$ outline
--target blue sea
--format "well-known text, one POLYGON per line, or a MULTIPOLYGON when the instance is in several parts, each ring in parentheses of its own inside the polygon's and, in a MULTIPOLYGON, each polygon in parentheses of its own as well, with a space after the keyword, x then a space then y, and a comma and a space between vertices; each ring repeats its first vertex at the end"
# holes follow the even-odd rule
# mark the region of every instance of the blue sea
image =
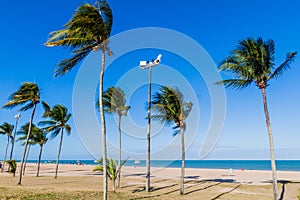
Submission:
MULTIPOLYGON (((269 160, 185 160, 185 168, 198 168, 221 169, 235 169, 256 170, 271 170, 271 165, 269 160)), ((300 171, 300 160, 276 160, 276 166, 278 171, 300 171)), ((151 160, 151 167, 160 167, 181 168, 181 160, 177 160, 173 161, 169 160, 151 160)), ((87 165, 96 165, 95 160, 60 160, 60 164, 77 164, 79 163, 87 165)), ((131 166, 146 167, 146 161, 144 160, 137 161, 133 160, 128 160, 124 166, 131 166)), ((43 160, 42 163, 55 163, 55 160, 43 160)), ((27 161, 31 163, 36 163, 36 160, 27 161)))

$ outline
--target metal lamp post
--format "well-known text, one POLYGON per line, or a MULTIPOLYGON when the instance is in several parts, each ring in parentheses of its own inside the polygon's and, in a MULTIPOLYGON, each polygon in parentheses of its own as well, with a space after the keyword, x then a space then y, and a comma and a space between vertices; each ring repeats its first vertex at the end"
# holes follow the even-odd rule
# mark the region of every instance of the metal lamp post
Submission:
POLYGON ((21 116, 21 115, 19 112, 18 114, 13 117, 16 119, 16 122, 14 130, 14 134, 12 142, 11 152, 10 156, 10 160, 12 160, 13 153, 15 140, 16 133, 17 129, 18 121, 21 116))
POLYGON ((159 64, 162 56, 163 55, 159 54, 156 59, 149 62, 150 61, 140 61, 140 68, 144 70, 145 69, 149 69, 149 73, 148 92, 148 119, 147 138, 147 152, 146 169, 147 167, 146 176, 146 188, 145 188, 147 192, 150 192, 150 145, 151 127, 151 89, 152 71, 152 67, 153 67, 159 64))

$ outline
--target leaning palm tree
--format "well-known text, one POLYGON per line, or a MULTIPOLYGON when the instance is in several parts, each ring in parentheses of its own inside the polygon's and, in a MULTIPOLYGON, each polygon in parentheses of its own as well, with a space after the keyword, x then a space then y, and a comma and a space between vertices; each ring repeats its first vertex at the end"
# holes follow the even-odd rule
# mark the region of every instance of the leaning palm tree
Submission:
POLYGON ((240 89, 245 88, 249 86, 253 83, 261 90, 263 99, 263 104, 266 121, 268 132, 269 141, 272 172, 274 200, 277 199, 278 194, 277 181, 276 168, 274 152, 274 147, 272 131, 270 123, 269 113, 267 104, 266 91, 266 87, 268 86, 271 79, 275 79, 282 75, 284 71, 290 68, 290 65, 293 61, 295 57, 297 52, 292 52, 287 54, 285 61, 277 67, 275 67, 274 59, 275 49, 275 43, 273 40, 269 40, 265 41, 261 38, 256 39, 248 38, 243 40, 239 41, 237 48, 221 63, 220 70, 229 72, 236 77, 235 78, 221 81, 216 84, 223 84, 228 87, 240 89))
MULTIPOLYGON (((34 145, 39 144, 40 148, 40 150, 38 159, 37 176, 36 174, 37 178, 39 175, 40 167, 40 163, 42 154, 43 146, 48 140, 47 135, 42 129, 32 124, 31 134, 29 138, 29 143, 30 145, 34 145)), ((23 125, 19 131, 16 133, 19 135, 23 135, 18 138, 18 141, 23 141, 25 140, 27 136, 27 132, 29 125, 29 123, 23 125)), ((23 171, 25 172, 25 164, 24 167, 23 171)), ((29 148, 27 152, 28 154, 29 152, 29 148)), ((26 165, 26 162, 25 163, 26 165)))
POLYGON ((7 137, 7 143, 5 151, 3 164, 2 167, 1 171, 2 173, 4 169, 4 165, 6 161, 7 152, 10 141, 10 138, 13 142, 14 139, 12 135, 13 129, 14 129, 14 125, 12 125, 6 122, 5 122, 1 125, 0 126, 0 134, 6 135, 7 137))
MULTIPOLYGON (((111 33, 113 18, 112 11, 106 0, 98 0, 96 6, 88 4, 83 4, 76 10, 74 15, 64 27, 64 29, 52 32, 45 46, 60 46, 70 48, 73 54, 73 57, 61 61, 55 71, 55 76, 60 76, 70 71, 73 67, 79 63, 92 51, 102 51, 102 63, 99 78, 99 94, 100 116, 102 127, 102 155, 104 159, 104 163, 105 165, 107 156, 106 141, 106 130, 104 112, 102 99, 103 95, 103 82, 105 63, 105 54, 107 51, 110 56, 111 52, 108 47, 108 40, 111 33)), ((104 175, 103 182, 103 194, 104 200, 107 200, 107 177, 104 175)), ((104 174, 107 174, 104 168, 104 174)))
POLYGON ((20 185, 22 181, 22 174, 23 166, 27 149, 28 142, 31 130, 31 128, 36 108, 37 105, 40 101, 40 91, 38 85, 34 83, 28 82, 24 82, 26 83, 22 83, 21 87, 15 92, 10 96, 10 100, 2 107, 6 108, 11 109, 17 106, 22 106, 20 110, 20 111, 24 111, 28 110, 32 108, 32 111, 31 116, 29 121, 29 125, 27 137, 25 143, 21 162, 19 178, 18 184, 20 185))
MULTIPOLYGON (((125 94, 122 89, 121 89, 117 87, 110 87, 104 92, 103 97, 103 102, 104 112, 108 113, 109 114, 115 114, 115 112, 118 116, 118 151, 119 149, 118 156, 118 167, 119 171, 117 179, 117 187, 120 187, 121 166, 121 120, 122 116, 127 116, 127 113, 130 108, 131 107, 126 105, 126 99, 125 94)), ((99 109, 99 101, 97 101, 96 105, 99 109)))
MULTIPOLYGON (((28 146, 24 162, 23 171, 23 175, 25 175, 26 166, 28 158, 30 152, 31 146, 33 143, 33 134, 35 134, 37 126, 36 128, 35 124, 32 124, 31 127, 30 135, 28 141, 28 146)), ((21 145, 24 146, 26 141, 29 128, 29 123, 24 124, 26 125, 21 126, 20 130, 17 131, 17 135, 19 135, 18 139, 16 140, 22 142, 21 145)))
POLYGON ((36 130, 31 133, 33 133, 32 136, 32 144, 35 145, 33 144, 38 144, 40 146, 40 150, 38 158, 38 160, 37 173, 36 175, 38 178, 40 169, 40 164, 43 148, 43 147, 46 143, 48 141, 47 134, 46 132, 45 132, 41 129, 37 127, 35 127, 36 130))
MULTIPOLYGON (((112 181, 113 187, 113 191, 115 194, 116 184, 115 182, 120 172, 121 167, 117 167, 116 161, 111 158, 108 158, 106 164, 108 171, 107 170, 107 175, 112 181)), ((104 172, 104 168, 103 165, 98 165, 100 166, 96 166, 93 170, 93 172, 98 171, 104 172)), ((96 162, 99 164, 103 163, 103 158, 102 158, 96 162)), ((121 165, 122 167, 125 164, 128 159, 128 158, 122 162, 121 165)))
POLYGON ((172 128, 176 130, 175 131, 174 135, 181 134, 182 161, 181 174, 180 194, 183 195, 184 193, 184 185, 185 163, 185 151, 184 134, 186 127, 186 123, 185 121, 189 114, 192 108, 192 102, 185 102, 183 95, 178 88, 173 88, 169 86, 163 86, 160 88, 160 92, 155 93, 153 97, 152 104, 153 104, 152 109, 155 114, 150 117, 168 125, 174 124, 176 125, 172 128))
POLYGON ((50 133, 51 134, 50 138, 52 139, 56 137, 60 134, 60 141, 58 153, 56 162, 55 177, 56 179, 57 177, 59 160, 63 141, 64 130, 66 131, 67 135, 70 135, 71 129, 70 125, 68 124, 67 124, 69 120, 71 117, 71 115, 66 107, 62 105, 55 105, 52 109, 46 102, 42 102, 43 108, 44 108, 44 112, 43 117, 48 119, 47 120, 39 122, 39 125, 44 126, 43 129, 46 133, 50 133))

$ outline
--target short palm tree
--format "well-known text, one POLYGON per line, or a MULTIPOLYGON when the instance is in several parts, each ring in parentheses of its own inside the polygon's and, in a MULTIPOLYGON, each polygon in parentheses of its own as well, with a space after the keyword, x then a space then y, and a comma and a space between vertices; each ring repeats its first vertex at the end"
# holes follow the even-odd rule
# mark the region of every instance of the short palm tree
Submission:
MULTIPOLYGON (((88 4, 84 4, 78 7, 73 16, 64 27, 64 29, 52 32, 45 46, 60 46, 70 48, 73 54, 73 57, 61 61, 55 71, 55 76, 60 76, 68 72, 76 65, 82 61, 92 51, 102 51, 102 63, 99 78, 99 95, 100 115, 102 126, 102 154, 105 164, 107 156, 106 141, 106 130, 104 112, 102 100, 103 92, 103 81, 105 65, 105 51, 111 56, 111 52, 108 47, 108 40, 111 34, 113 18, 112 11, 106 0, 98 0, 95 6, 88 4)), ((104 175, 103 182, 103 199, 107 200, 107 177, 104 175)), ((103 172, 107 172, 105 168, 103 172)))
MULTIPOLYGON (((121 168, 119 167, 117 167, 116 161, 111 158, 108 158, 106 164, 108 171, 107 170, 107 175, 112 181, 113 187, 113 191, 115 194, 116 184, 115 182, 117 178, 121 168)), ((99 171, 103 172, 104 168, 103 165, 98 165, 100 166, 96 166, 93 170, 93 172, 98 171, 99 171)), ((103 163, 103 158, 102 158, 96 162, 99 164, 103 163)), ((122 167, 125 164, 128 158, 122 162, 121 165, 122 167)))
MULTIPOLYGON (((118 146, 119 150, 118 155, 118 165, 119 171, 117 181, 117 187, 120 187, 121 166, 121 120, 122 116, 127 116, 127 113, 130 108, 131 107, 126 105, 126 99, 125 94, 122 89, 121 89, 117 87, 110 87, 104 92, 103 97, 103 101, 104 111, 109 114, 115 114, 115 112, 118 116, 118 146)), ((96 105, 99 109, 99 101, 97 101, 96 105)))
MULTIPOLYGON (((35 124, 32 124, 31 126, 31 130, 28 142, 28 146, 24 163, 23 170, 23 175, 25 175, 26 166, 28 157, 30 152, 31 146, 32 144, 33 146, 33 134, 35 134, 37 130, 37 126, 36 128, 35 124)), ((21 126, 20 130, 17 131, 17 135, 20 135, 17 140, 18 141, 22 142, 21 145, 24 146, 26 141, 29 128, 29 123, 24 124, 26 125, 21 126)))
POLYGON ((0 127, 0 134, 2 134, 7 136, 7 143, 4 156, 4 160, 1 171, 2 173, 4 169, 4 165, 6 160, 7 152, 10 141, 11 140, 9 139, 14 140, 13 135, 12 137, 13 128, 14 130, 14 125, 12 125, 6 122, 4 122, 0 127))
MULTIPOLYGON (((30 135, 29 141, 30 145, 34 145, 39 144, 40 148, 40 150, 38 160, 37 175, 36 175, 38 178, 40 169, 40 164, 42 153, 43 148, 44 144, 48 141, 47 135, 42 129, 38 127, 33 124, 32 123, 31 137, 30 135)), ((19 137, 18 140, 23 140, 27 137, 23 134, 26 134, 29 126, 29 124, 28 123, 23 126, 22 127, 20 131, 18 131, 18 134, 22 134, 24 136, 19 137)), ((29 153, 29 150, 28 151, 29 153)), ((25 169, 24 170, 25 172, 25 169)))
POLYGON ((71 115, 66 107, 62 105, 56 105, 51 108, 46 102, 42 102, 43 108, 44 108, 44 112, 43 117, 48 119, 47 120, 39 122, 39 125, 43 126, 43 131, 44 129, 45 133, 49 133, 51 134, 50 138, 54 138, 60 134, 60 141, 58 153, 56 162, 55 177, 56 179, 57 177, 59 160, 62 146, 63 140, 64 131, 66 131, 67 135, 70 135, 71 131, 71 128, 68 122, 71 117, 71 115))
POLYGON ((239 41, 237 48, 221 63, 220 70, 229 72, 236 77, 235 78, 221 81, 216 84, 223 84, 228 87, 240 89, 250 86, 253 83, 261 90, 263 99, 263 103, 269 140, 273 182, 273 186, 274 200, 277 199, 278 194, 277 183, 276 166, 275 162, 274 149, 273 136, 271 127, 270 123, 268 107, 267 106, 266 89, 270 80, 275 79, 282 75, 284 71, 290 68, 290 65, 293 61, 296 55, 296 52, 292 52, 287 54, 285 61, 277 67, 275 67, 274 59, 275 49, 275 43, 273 40, 269 40, 265 41, 261 38, 256 39, 252 38, 249 38, 239 41))
POLYGON ((16 171, 17 167, 17 163, 16 160, 8 160, 6 161, 9 165, 9 173, 12 173, 13 175, 14 178, 15 176, 16 171))
POLYGON ((192 102, 185 102, 183 95, 178 88, 173 88, 169 86, 163 86, 160 88, 160 92, 155 93, 153 97, 152 104, 152 110, 156 113, 150 117, 168 125, 174 124, 176 125, 172 128, 176 130, 175 131, 174 135, 180 133, 181 135, 182 160, 181 177, 180 194, 183 195, 184 193, 184 185, 185 163, 185 150, 184 133, 186 128, 186 124, 185 120, 186 120, 192 108, 192 102))
POLYGON ((17 107, 15 106, 22 106, 20 110, 21 111, 26 111, 32 108, 32 112, 30 117, 29 124, 28 132, 23 151, 20 169, 19 179, 18 184, 20 185, 22 181, 22 177, 23 173, 22 174, 23 166, 27 149, 28 142, 32 124, 37 105, 40 101, 40 91, 38 85, 34 83, 28 82, 24 82, 26 83, 22 83, 21 87, 15 92, 10 96, 9 101, 2 107, 10 109, 17 107))

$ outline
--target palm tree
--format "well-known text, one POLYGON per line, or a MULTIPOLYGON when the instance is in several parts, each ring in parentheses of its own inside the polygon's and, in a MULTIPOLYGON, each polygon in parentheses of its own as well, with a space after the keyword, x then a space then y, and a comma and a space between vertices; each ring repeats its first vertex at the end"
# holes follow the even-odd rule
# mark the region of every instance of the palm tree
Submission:
MULTIPOLYGON (((28 141, 28 146, 25 158, 23 169, 23 175, 25 175, 26 166, 28 157, 30 152, 31 146, 33 143, 33 134, 35 134, 37 126, 36 128, 35 124, 32 124, 31 126, 31 130, 30 135, 28 141)), ((29 123, 27 123, 21 127, 19 131, 17 131, 17 135, 22 135, 16 140, 18 141, 22 141, 24 142, 20 145, 24 146, 26 141, 29 128, 29 123)))
MULTIPOLYGON (((29 143, 30 145, 34 145, 39 144, 40 146, 40 150, 38 159, 37 176, 36 174, 37 178, 39 175, 40 167, 40 163, 42 154, 43 146, 48 140, 47 135, 42 129, 32 124, 32 128, 30 137, 29 138, 29 143)), ((18 140, 19 141, 25 140, 27 136, 27 132, 29 125, 29 123, 28 123, 23 126, 22 126, 20 131, 18 131, 19 136, 20 135, 22 134, 24 136, 19 137, 18 140)), ((29 153, 29 148, 28 151, 29 153)), ((24 170, 25 172, 25 169, 24 170)))
MULTIPOLYGON (((104 159, 104 166, 106 166, 107 151, 106 146, 106 130, 104 112, 102 99, 103 95, 103 82, 105 63, 105 51, 110 55, 112 54, 108 47, 108 40, 111 33, 113 18, 112 11, 106 0, 97 0, 97 6, 93 6, 89 4, 83 4, 76 10, 73 16, 63 29, 50 33, 50 37, 46 43, 47 46, 63 46, 71 49, 73 54, 73 58, 62 60, 59 64, 55 71, 55 76, 60 76, 68 72, 91 52, 100 50, 102 53, 102 63, 99 78, 99 94, 100 116, 102 127, 102 155, 104 159)), ((107 177, 104 175, 103 182, 103 199, 107 200, 107 177)), ((104 174, 106 174, 107 169, 104 168, 104 174)))
POLYGON ((21 162, 19 178, 18 184, 21 185, 22 179, 22 173, 24 161, 27 149, 28 142, 31 130, 31 128, 36 108, 37 105, 40 101, 40 91, 38 85, 34 83, 28 82, 24 82, 26 83, 22 83, 21 87, 15 92, 10 96, 10 100, 2 107, 6 108, 11 109, 17 106, 22 106, 20 110, 20 111, 24 111, 28 110, 32 108, 32 111, 31 116, 29 121, 29 125, 27 137, 25 143, 21 162))
POLYGON ((186 123, 185 121, 189 114, 192 108, 192 102, 185 102, 183 95, 178 88, 173 88, 169 86, 163 86, 160 88, 160 92, 155 93, 153 97, 152 103, 153 105, 152 109, 155 114, 150 117, 163 123, 166 123, 166 125, 174 124, 176 125, 172 128, 176 130, 175 131, 174 135, 181 134, 182 156, 181 178, 180 193, 182 196, 184 193, 184 185, 185 163, 185 151, 184 134, 186 127, 186 123))
POLYGON ((268 132, 270 151, 271 162, 272 170, 273 186, 274 200, 277 199, 278 194, 277 181, 276 168, 274 152, 274 147, 272 131, 270 123, 269 113, 267 105, 266 90, 267 85, 271 79, 275 79, 282 75, 284 71, 290 68, 290 65, 293 61, 297 53, 295 52, 287 53, 286 60, 281 64, 275 68, 274 58, 275 50, 275 43, 273 40, 269 40, 265 41, 261 38, 256 39, 252 38, 249 38, 239 41, 237 48, 221 63, 220 70, 229 72, 236 77, 235 78, 221 81, 216 84, 223 84, 228 87, 240 89, 245 88, 249 86, 253 83, 260 89, 262 93, 264 110, 268 132))
MULTIPOLYGON (((103 97, 103 102, 104 112, 108 113, 109 114, 115 114, 115 112, 118 116, 118 144, 119 148, 118 157, 118 168, 120 172, 119 174, 118 172, 117 183, 117 187, 120 187, 121 166, 121 120, 122 116, 127 116, 127 113, 130 108, 130 106, 125 105, 126 103, 125 92, 124 94, 123 90, 117 87, 110 87, 104 92, 103 97)), ((99 102, 98 100, 96 106, 99 107, 99 102)))
POLYGON ((65 130, 68 136, 69 134, 70 136, 71 128, 69 124, 67 124, 67 123, 71 117, 71 115, 66 107, 62 105, 56 105, 51 108, 50 107, 46 102, 42 102, 43 108, 44 108, 44 112, 43 116, 44 118, 48 118, 48 120, 39 122, 39 125, 44 126, 46 126, 42 129, 47 133, 51 133, 51 137, 52 139, 59 135, 60 133, 60 141, 58 153, 56 163, 55 178, 57 178, 59 160, 62 146, 64 131, 65 130))
MULTIPOLYGON (((108 171, 107 170, 107 175, 112 181, 113 187, 113 191, 115 194, 116 184, 115 182, 120 172, 121 167, 117 167, 116 161, 111 158, 108 158, 106 164, 108 171)), ((98 165, 100 166, 96 166, 93 170, 93 172, 98 171, 104 172, 104 168, 103 165, 98 165)), ((103 158, 101 158, 101 159, 97 161, 98 164, 103 163, 103 158)), ((128 159, 128 158, 122 162, 121 165, 122 167, 125 164, 128 159)))
POLYGON ((16 160, 8 160, 6 161, 9 165, 9 171, 8 172, 13 174, 13 177, 15 177, 16 169, 17 169, 17 165, 16 160))
POLYGON ((13 128, 14 130, 14 125, 12 125, 6 122, 4 122, 0 127, 0 134, 6 135, 7 137, 7 143, 5 151, 3 164, 2 167, 1 171, 2 173, 4 169, 4 165, 6 161, 7 152, 10 141, 10 139, 14 140, 13 135, 12 137, 13 128))
POLYGON ((43 147, 46 143, 48 141, 47 134, 48 133, 46 133, 41 129, 37 127, 36 126, 36 130, 37 131, 33 132, 33 136, 32 140, 33 144, 39 144, 40 148, 40 150, 38 160, 37 175, 36 175, 38 178, 40 169, 40 164, 42 153, 43 147))

